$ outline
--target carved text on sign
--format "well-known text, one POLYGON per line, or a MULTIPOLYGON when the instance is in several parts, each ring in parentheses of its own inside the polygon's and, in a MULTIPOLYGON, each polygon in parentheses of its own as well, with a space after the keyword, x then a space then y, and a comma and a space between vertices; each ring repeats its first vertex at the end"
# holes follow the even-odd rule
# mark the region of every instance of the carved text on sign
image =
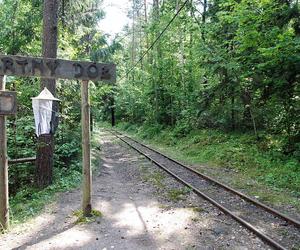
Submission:
POLYGON ((0 55, 0 75, 32 76, 33 77, 55 78, 68 79, 72 79, 89 80, 100 81, 115 82, 116 77, 115 66, 114 64, 106 64, 90 62, 84 62, 64 60, 60 59, 42 58, 25 57, 17 56, 10 56, 0 55))

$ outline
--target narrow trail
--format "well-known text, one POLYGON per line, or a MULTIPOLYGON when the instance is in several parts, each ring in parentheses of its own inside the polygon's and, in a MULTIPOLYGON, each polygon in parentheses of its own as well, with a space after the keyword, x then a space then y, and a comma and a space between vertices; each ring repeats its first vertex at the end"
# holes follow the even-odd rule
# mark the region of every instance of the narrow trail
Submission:
POLYGON ((188 192, 183 195, 174 196, 178 190, 183 190, 183 186, 169 177, 163 172, 123 144, 112 135, 108 133, 100 133, 101 143, 101 161, 94 174, 93 183, 93 207, 103 213, 103 217, 91 223, 79 225, 74 224, 76 217, 72 216, 73 211, 80 208, 81 193, 79 189, 61 194, 57 201, 47 206, 42 214, 36 217, 27 223, 13 228, 9 233, 0 236, 0 249, 99 249, 216 249, 270 249, 262 241, 212 206, 194 194, 188 192))

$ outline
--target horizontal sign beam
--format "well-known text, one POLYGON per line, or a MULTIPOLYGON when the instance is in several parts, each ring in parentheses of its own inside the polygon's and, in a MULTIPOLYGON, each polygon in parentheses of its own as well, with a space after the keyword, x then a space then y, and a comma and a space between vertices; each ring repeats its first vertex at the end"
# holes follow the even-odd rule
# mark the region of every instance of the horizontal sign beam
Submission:
POLYGON ((58 59, 44 58, 30 57, 18 56, 4 55, 0 55, 0 75, 11 75, 29 77, 56 78, 65 79, 92 80, 93 81, 104 81, 114 83, 116 80, 116 66, 113 64, 109 64, 97 63, 81 61, 73 61, 58 59))

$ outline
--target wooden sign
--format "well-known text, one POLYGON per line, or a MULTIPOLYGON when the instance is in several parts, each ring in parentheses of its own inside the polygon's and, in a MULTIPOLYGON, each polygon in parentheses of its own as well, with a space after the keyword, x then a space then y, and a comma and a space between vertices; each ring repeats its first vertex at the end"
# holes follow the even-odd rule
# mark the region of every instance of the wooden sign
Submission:
POLYGON ((16 92, 8 91, 0 91, 0 115, 12 115, 16 113, 16 92))
POLYGON ((113 84, 116 80, 116 66, 113 64, 108 64, 89 62, 73 61, 58 59, 43 58, 31 57, 15 56, 5 55, 0 55, 0 75, 12 75, 19 76, 36 77, 49 78, 72 79, 84 80, 101 81, 112 82, 113 84))

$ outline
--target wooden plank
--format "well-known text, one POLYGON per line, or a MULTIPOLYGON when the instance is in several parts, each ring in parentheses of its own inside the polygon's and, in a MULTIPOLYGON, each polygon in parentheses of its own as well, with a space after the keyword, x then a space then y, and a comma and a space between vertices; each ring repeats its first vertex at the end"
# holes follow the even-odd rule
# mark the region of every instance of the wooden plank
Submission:
POLYGON ((89 88, 89 81, 82 81, 81 87, 82 103, 82 115, 81 119, 82 129, 82 155, 83 159, 82 161, 83 167, 82 165, 83 171, 83 183, 82 190, 83 194, 82 201, 82 209, 84 216, 90 216, 92 208, 91 202, 92 180, 91 164, 90 151, 90 111, 89 88))
MULTIPOLYGON (((1 115, 0 116, 0 231, 2 231, 8 229, 9 223, 9 211, 8 206, 9 208, 8 191, 8 167, 7 146, 6 125, 6 117, 1 115)), ((0 76, 0 90, 4 91, 5 89, 5 83, 4 76, 0 76)))
POLYGON ((34 162, 36 161, 36 157, 31 157, 29 158, 24 158, 14 159, 10 159, 8 160, 8 164, 17 164, 21 163, 34 162))
POLYGON ((14 91, 1 91, 0 89, 0 115, 12 115, 16 114, 17 109, 16 100, 16 92, 14 91))
POLYGON ((70 79, 87 80, 98 81, 102 81, 114 83, 116 80, 116 68, 115 64, 110 64, 98 63, 82 61, 73 61, 67 60, 46 58, 30 57, 19 56, 5 55, 0 55, 0 75, 11 75, 29 77, 33 77, 70 79))

